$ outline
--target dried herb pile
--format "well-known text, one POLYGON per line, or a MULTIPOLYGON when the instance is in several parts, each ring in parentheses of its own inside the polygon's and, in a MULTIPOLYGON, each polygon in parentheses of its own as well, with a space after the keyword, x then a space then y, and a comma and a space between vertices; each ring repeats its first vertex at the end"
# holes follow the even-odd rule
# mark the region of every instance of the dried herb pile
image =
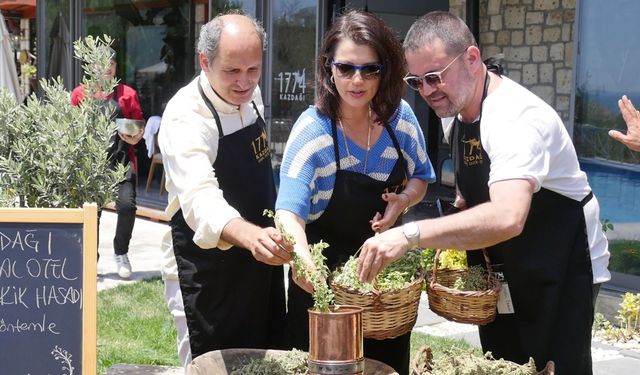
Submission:
POLYGON ((281 356, 266 358, 254 359, 242 366, 233 370, 230 375, 309 375, 307 362, 308 358, 308 354, 299 350, 294 349, 281 356))
POLYGON ((528 363, 522 365, 501 359, 494 359, 491 353, 487 352, 484 357, 479 356, 467 350, 456 349, 452 349, 433 359, 430 348, 423 348, 420 352, 417 361, 414 365, 417 375, 534 375, 538 374, 534 360, 530 358, 528 363))
POLYGON ((480 265, 475 265, 467 269, 468 270, 455 280, 453 287, 453 289, 464 291, 483 291, 489 289, 488 275, 485 269, 480 265))

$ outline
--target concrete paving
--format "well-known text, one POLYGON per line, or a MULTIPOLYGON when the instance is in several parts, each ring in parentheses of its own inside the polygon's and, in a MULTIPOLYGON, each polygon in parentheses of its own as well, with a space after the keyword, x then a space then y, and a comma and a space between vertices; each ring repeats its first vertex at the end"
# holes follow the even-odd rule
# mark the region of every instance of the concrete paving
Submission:
MULTIPOLYGON (((162 236, 169 227, 166 223, 150 221, 139 217, 136 221, 129 254, 133 272, 130 280, 123 280, 117 276, 112 243, 116 220, 116 215, 112 212, 105 211, 101 218, 99 248, 100 258, 98 264, 98 291, 126 283, 132 283, 139 280, 156 276, 160 276, 160 244, 162 236)), ((480 347, 477 327, 473 325, 461 324, 448 321, 436 315, 428 309, 428 303, 426 295, 422 294, 417 321, 414 331, 437 336, 462 339, 475 346, 480 347)), ((592 353, 595 375, 606 375, 635 374, 640 373, 640 352, 622 349, 601 343, 594 342, 592 346, 592 353)), ((125 374, 130 375, 174 375, 183 374, 182 368, 178 367, 132 365, 127 364, 118 364, 108 370, 107 375, 125 374)), ((603 305, 606 300, 610 306, 613 301, 617 301, 616 296, 604 291, 598 299, 598 306, 603 305)))
POLYGON ((160 245, 163 234, 169 229, 168 224, 137 218, 135 223, 128 256, 132 266, 132 276, 128 281, 118 277, 113 248, 113 237, 115 233, 116 220, 117 216, 114 212, 104 211, 100 220, 99 237, 99 252, 100 256, 97 267, 98 271, 98 291, 156 276, 160 277, 160 260, 161 256, 160 245))

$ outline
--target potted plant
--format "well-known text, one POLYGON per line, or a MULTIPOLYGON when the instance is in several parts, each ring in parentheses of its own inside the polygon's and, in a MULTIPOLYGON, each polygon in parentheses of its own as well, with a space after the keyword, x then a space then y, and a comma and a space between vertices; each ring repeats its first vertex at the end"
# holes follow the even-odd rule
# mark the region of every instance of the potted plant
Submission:
POLYGON ((90 37, 74 43, 75 57, 82 61, 85 74, 83 84, 87 91, 86 99, 78 106, 70 106, 70 94, 65 89, 60 79, 39 81, 45 95, 39 99, 35 94, 31 94, 24 105, 17 105, 7 92, 0 90, 0 206, 9 207, 48 208, 81 208, 85 202, 95 202, 100 207, 114 199, 117 183, 122 180, 126 172, 126 166, 112 167, 108 159, 107 150, 115 127, 110 118, 112 114, 105 111, 95 94, 101 92, 109 92, 115 87, 116 81, 103 77, 110 61, 106 47, 112 43, 107 35, 103 39, 90 37))
MULTIPOLYGON (((311 257, 312 265, 307 264, 302 258, 294 252, 293 257, 293 266, 297 277, 303 277, 311 283, 314 290, 312 296, 315 305, 308 310, 309 316, 309 357, 308 362, 310 374, 364 374, 364 366, 362 314, 363 309, 357 306, 345 305, 335 305, 334 300, 334 295, 327 281, 329 271, 323 251, 330 245, 321 241, 309 246, 311 257)), ((277 217, 270 210, 265 210, 264 214, 274 219, 276 226, 284 237, 290 242, 294 243, 293 237, 289 235, 277 217)))

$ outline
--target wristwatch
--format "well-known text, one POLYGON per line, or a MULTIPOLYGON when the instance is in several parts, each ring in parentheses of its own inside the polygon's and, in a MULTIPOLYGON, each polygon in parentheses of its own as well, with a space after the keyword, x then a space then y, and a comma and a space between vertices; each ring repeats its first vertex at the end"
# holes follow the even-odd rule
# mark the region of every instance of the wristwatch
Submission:
POLYGON ((419 228, 416 222, 410 222, 403 225, 403 231, 406 238, 408 242, 410 250, 419 247, 420 233, 419 228))

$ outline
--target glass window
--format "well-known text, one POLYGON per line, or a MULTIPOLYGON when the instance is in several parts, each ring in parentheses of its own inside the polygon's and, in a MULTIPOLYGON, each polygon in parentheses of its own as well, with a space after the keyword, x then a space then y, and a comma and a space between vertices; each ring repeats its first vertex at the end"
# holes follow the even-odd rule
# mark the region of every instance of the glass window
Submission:
POLYGON ((101 36, 105 33, 114 39, 114 48, 117 52, 117 77, 124 83, 134 88, 138 91, 145 116, 159 115, 163 112, 164 106, 177 90, 191 80, 196 70, 194 25, 205 21, 205 11, 193 12, 194 16, 200 18, 192 21, 190 26, 191 4, 196 8, 205 6, 184 0, 172 1, 170 7, 161 2, 138 1, 124 2, 109 0, 87 0, 82 10, 83 22, 83 35, 101 36))
POLYGON ((273 162, 277 169, 292 126, 298 117, 309 105, 313 103, 315 73, 317 5, 317 0, 301 0, 293 2, 286 0, 276 0, 272 2, 271 13, 273 17, 271 31, 269 36, 272 56, 270 89, 271 101, 271 146, 274 150, 273 162))
POLYGON ((256 17, 256 0, 215 0, 214 3, 215 5, 211 19, 218 14, 232 9, 242 9, 245 13, 256 17))
POLYGON ((635 103, 640 104, 640 81, 637 69, 640 61, 640 25, 637 21, 637 16, 640 12, 640 2, 633 0, 614 0, 606 2, 595 0, 580 1, 578 25, 578 46, 575 66, 576 72, 574 131, 574 138, 579 155, 583 157, 594 157, 637 164, 640 160, 640 155, 632 152, 608 136, 607 131, 612 128, 626 128, 616 103, 622 95, 626 95, 635 103))
POLYGON ((601 220, 614 228, 605 225, 611 253, 610 270, 627 275, 622 279, 614 274, 615 285, 622 285, 632 279, 629 275, 640 276, 640 242, 637 235, 637 227, 640 220, 640 170, 637 165, 640 161, 640 154, 632 152, 623 145, 610 138, 607 133, 610 128, 627 129, 616 102, 623 95, 627 95, 636 105, 640 104, 640 82, 638 71, 640 59, 640 25, 637 21, 637 16, 640 12, 640 2, 633 0, 613 0, 605 2, 597 0, 584 0, 579 3, 577 47, 575 63, 574 139, 582 168, 587 174, 591 186, 599 200, 601 209, 601 220))

